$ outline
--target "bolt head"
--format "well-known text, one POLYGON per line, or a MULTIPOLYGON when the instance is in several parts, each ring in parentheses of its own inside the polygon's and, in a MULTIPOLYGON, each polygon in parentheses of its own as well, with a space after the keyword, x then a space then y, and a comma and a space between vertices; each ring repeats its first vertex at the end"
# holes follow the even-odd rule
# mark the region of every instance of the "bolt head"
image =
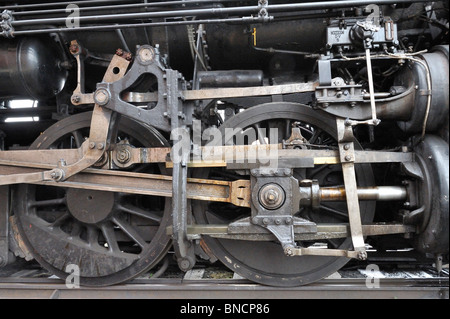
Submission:
POLYGON ((94 94, 94 100, 98 105, 102 106, 107 104, 110 100, 110 95, 109 91, 103 88, 99 88, 101 89, 97 89, 97 90, 94 94))
POLYGON ((265 184, 259 191, 259 202, 263 207, 267 209, 274 210, 280 208, 284 204, 286 195, 282 187, 277 184, 265 184))
POLYGON ((145 64, 149 63, 153 61, 155 56, 155 52, 153 48, 149 47, 141 47, 138 52, 138 56, 140 61, 145 64))

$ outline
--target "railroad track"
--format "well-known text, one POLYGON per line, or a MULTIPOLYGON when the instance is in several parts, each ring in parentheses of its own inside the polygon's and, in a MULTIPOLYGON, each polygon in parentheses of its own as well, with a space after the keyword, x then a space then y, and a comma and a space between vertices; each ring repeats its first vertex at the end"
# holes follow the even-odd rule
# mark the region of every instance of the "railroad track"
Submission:
POLYGON ((170 267, 161 278, 149 278, 150 273, 124 284, 99 288, 89 287, 71 288, 59 279, 52 277, 48 277, 46 271, 32 264, 15 272, 7 268, 0 272, 0 298, 35 298, 44 299, 48 298, 57 299, 73 298, 92 299, 172 299, 185 300, 206 299, 272 299, 404 299, 449 299, 449 285, 448 268, 443 270, 439 276, 434 269, 402 270, 395 270, 383 269, 377 272, 372 277, 368 277, 368 270, 362 268, 340 271, 331 276, 316 283, 300 287, 284 288, 273 287, 256 284, 232 274, 221 268, 198 268, 186 273, 180 273, 172 272, 170 267))

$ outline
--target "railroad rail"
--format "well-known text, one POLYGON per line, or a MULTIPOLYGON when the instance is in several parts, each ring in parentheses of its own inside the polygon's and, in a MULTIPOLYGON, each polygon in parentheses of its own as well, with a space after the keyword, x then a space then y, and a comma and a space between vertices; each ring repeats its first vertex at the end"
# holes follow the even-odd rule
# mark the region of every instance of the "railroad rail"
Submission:
POLYGON ((87 287, 71 288, 59 279, 52 277, 45 277, 46 273, 41 268, 29 267, 13 273, 0 272, 0 298, 21 299, 151 299, 189 300, 214 299, 225 300, 264 299, 268 300, 283 299, 449 299, 449 285, 448 268, 443 270, 438 277, 436 270, 384 270, 378 271, 378 275, 374 275, 375 280, 367 276, 367 269, 361 268, 338 271, 335 275, 309 285, 297 287, 274 287, 257 284, 236 275, 218 279, 224 269, 208 268, 197 268, 186 273, 170 274, 160 278, 148 278, 148 273, 125 284, 103 287, 87 287))
POLYGON ((0 279, 0 298, 4 298, 73 299, 175 299, 426 299, 449 299, 449 280, 447 276, 437 278, 388 278, 380 279, 380 288, 367 288, 366 279, 358 278, 325 279, 310 285, 291 288, 279 288, 255 284, 245 279, 199 280, 161 279, 136 279, 129 283, 120 285, 100 288, 93 288, 83 287, 75 289, 69 289, 64 283, 57 279, 6 278, 0 279))

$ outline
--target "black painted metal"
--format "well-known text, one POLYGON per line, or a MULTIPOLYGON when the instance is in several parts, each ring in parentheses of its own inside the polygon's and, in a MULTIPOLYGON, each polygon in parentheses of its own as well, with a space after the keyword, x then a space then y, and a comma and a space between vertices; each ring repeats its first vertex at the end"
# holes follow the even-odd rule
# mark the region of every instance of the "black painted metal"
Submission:
POLYGON ((65 84, 67 76, 67 71, 61 65, 63 59, 60 53, 60 48, 49 38, 20 38, 22 39, 7 40, 3 39, 0 43, 0 97, 5 98, 12 97, 16 98, 25 97, 32 97, 36 99, 43 99, 52 97, 59 93, 63 88, 65 84))

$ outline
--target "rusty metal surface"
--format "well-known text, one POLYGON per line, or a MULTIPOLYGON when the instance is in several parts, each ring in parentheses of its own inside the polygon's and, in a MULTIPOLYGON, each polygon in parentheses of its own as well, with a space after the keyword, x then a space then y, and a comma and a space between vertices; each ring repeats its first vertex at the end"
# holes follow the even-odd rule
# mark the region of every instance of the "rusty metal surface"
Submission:
MULTIPOLYGON (((75 175, 63 182, 45 181, 40 180, 32 181, 27 180, 26 182, 44 185, 62 187, 87 189, 127 193, 168 197, 172 197, 172 177, 163 175, 116 171, 94 169, 90 169, 75 175)), ((240 180, 233 182, 215 180, 199 179, 189 178, 185 191, 189 199, 225 202, 233 203, 238 206, 246 207, 250 206, 248 193, 250 188, 250 182, 245 180, 240 180)), ((0 172, 4 173, 9 171, 12 175, 18 175, 41 174, 40 172, 34 173, 29 172, 33 169, 23 168, 5 167, 0 166, 0 172), (24 171, 27 173, 19 174, 20 171, 24 171)))
MULTIPOLYGON (((194 224, 188 225, 187 230, 188 235, 208 235, 217 238, 224 238, 241 240, 260 241, 272 241, 276 239, 269 231, 263 228, 243 222, 235 222, 230 225, 212 224, 204 225, 194 224)), ((339 238, 345 238, 351 236, 349 224, 317 224, 315 232, 306 231, 302 224, 294 224, 294 230, 295 240, 300 241, 306 241, 339 238)), ((400 234, 411 233, 415 231, 415 227, 411 225, 378 223, 380 224, 376 224, 362 225, 362 232, 364 236, 374 236, 392 234, 400 234)), ((172 234, 172 228, 168 226, 167 233, 172 234)))

